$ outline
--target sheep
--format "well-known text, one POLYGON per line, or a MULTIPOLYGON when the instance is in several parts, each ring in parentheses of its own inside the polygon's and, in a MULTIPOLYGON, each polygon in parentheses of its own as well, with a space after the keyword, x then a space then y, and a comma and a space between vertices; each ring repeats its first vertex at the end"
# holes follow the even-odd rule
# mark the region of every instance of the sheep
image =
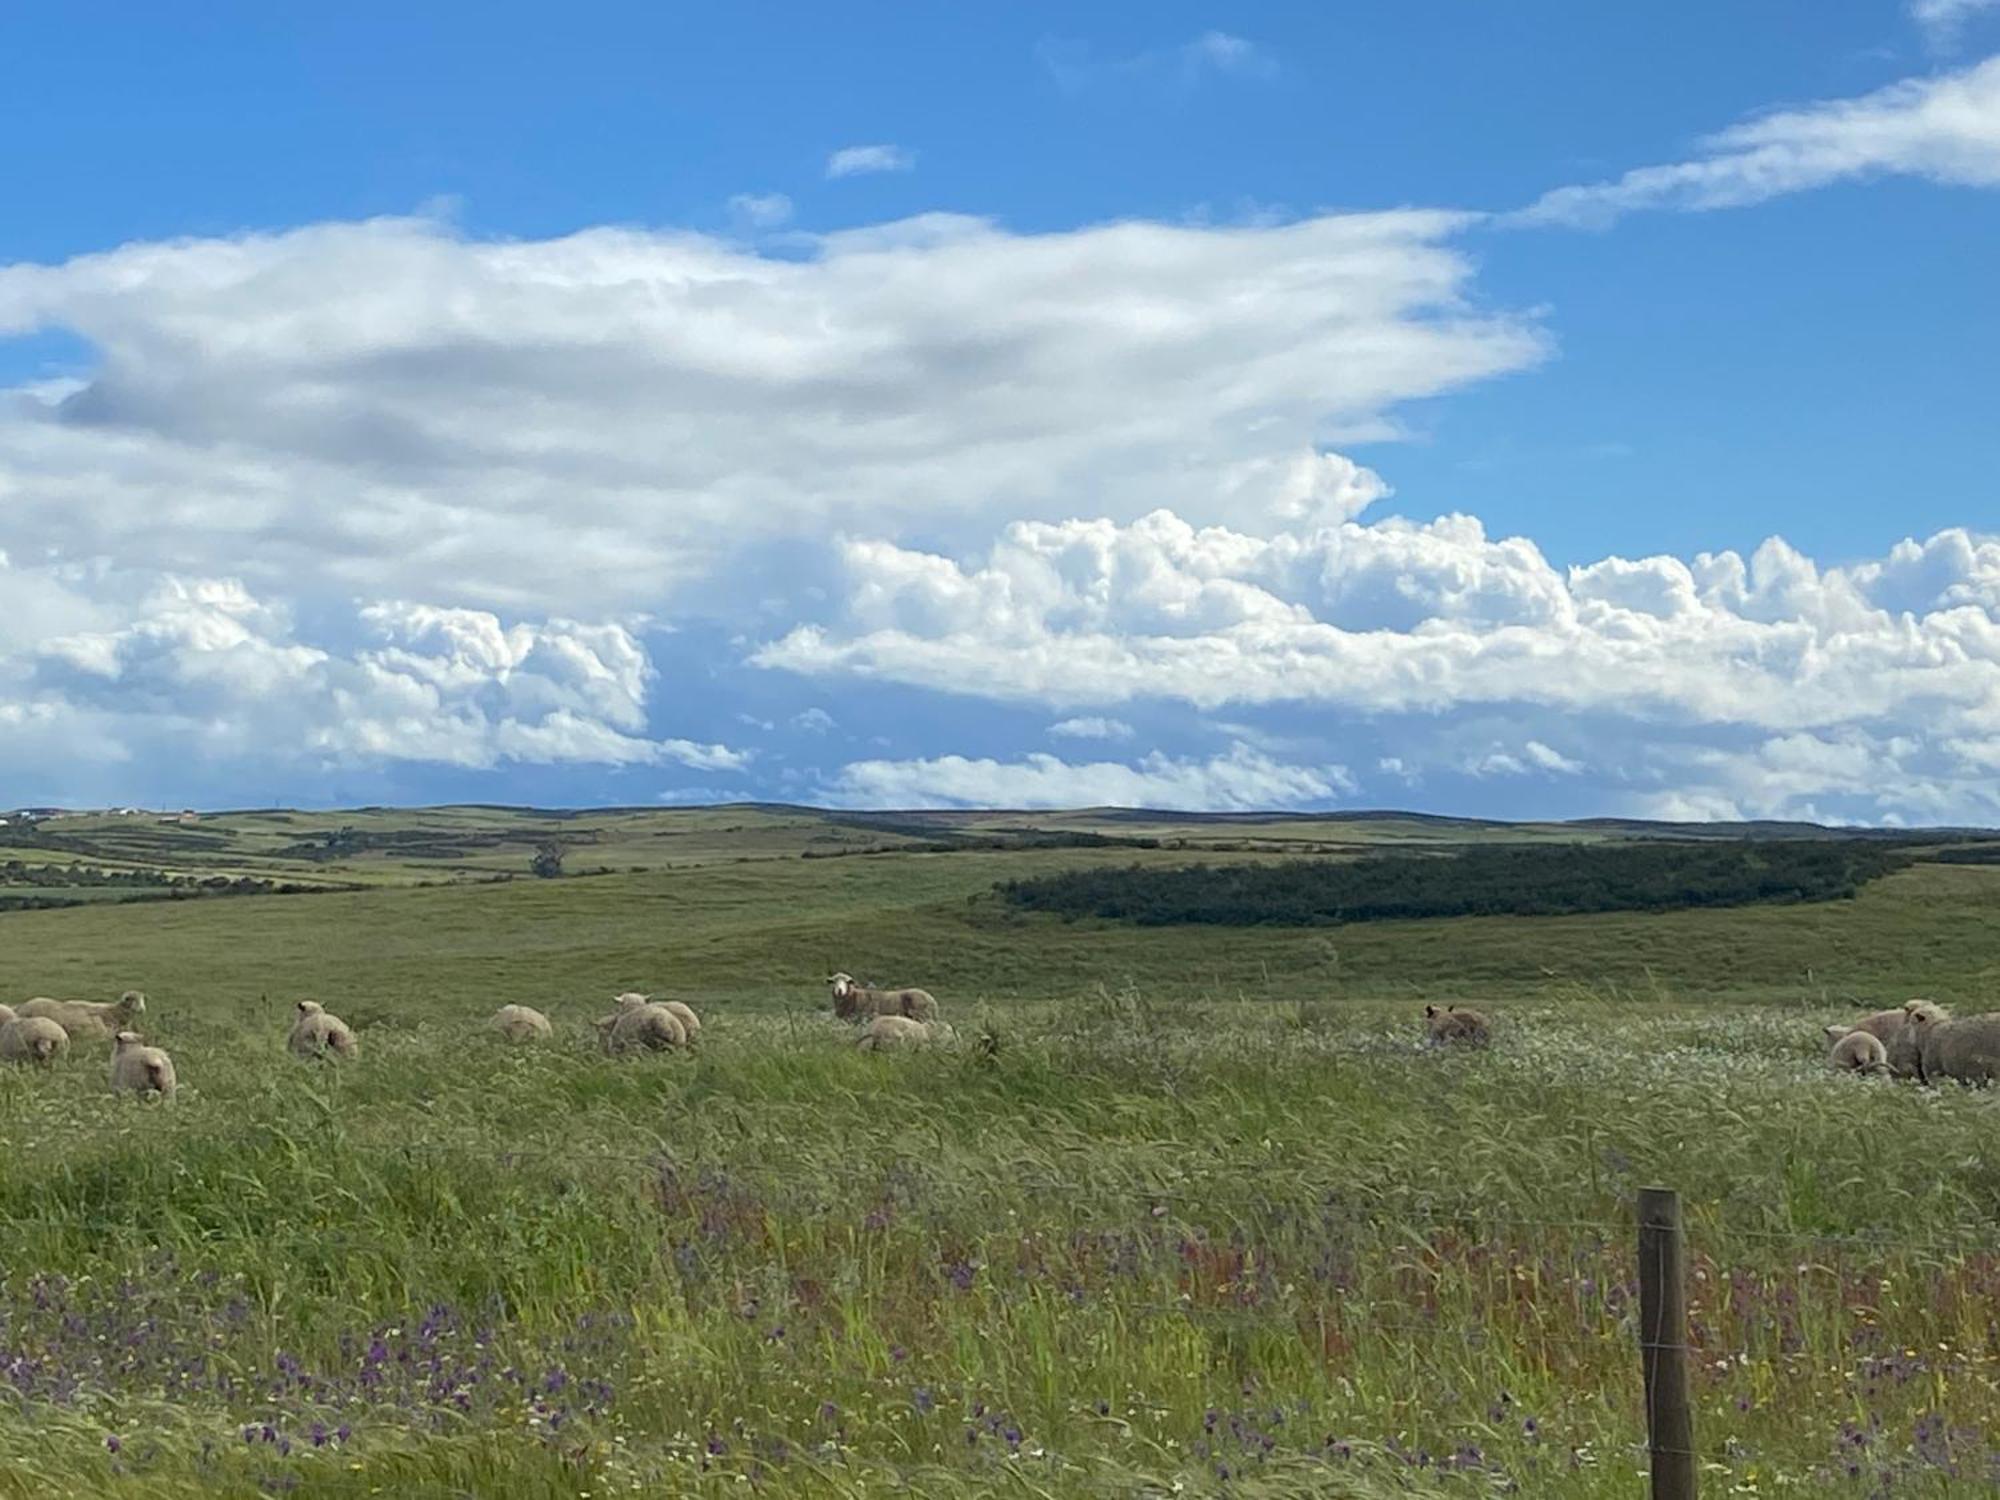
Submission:
POLYGON ((1940 1008, 1925 1002, 1911 1002, 1907 1031, 1914 1033, 1919 1052, 1918 1076, 1926 1085, 1947 1079, 1980 1086, 2000 1079, 2000 1013, 1953 1019, 1940 1008))
POLYGON ((949 1024, 939 1021, 923 1022, 899 1015, 878 1015, 871 1020, 854 1044, 861 1050, 876 1051, 907 1046, 947 1044, 955 1038, 949 1024))
POLYGON ((40 997, 29 1000, 19 1007, 18 1014, 24 1018, 41 1017, 55 1021, 71 1039, 107 1037, 129 1027, 147 1008, 143 992, 127 989, 116 1002, 61 1001, 40 997))
POLYGON ((1890 1043, 1907 1019, 1907 1006, 1870 1013, 1852 1026, 1829 1025, 1824 1028, 1827 1039, 1835 1043, 1848 1035, 1858 1032, 1871 1034, 1886 1045, 1890 1043))
POLYGON ((657 1004, 672 1012, 684 1029, 687 1043, 691 1045, 697 1040, 703 1024, 691 1007, 678 1000, 658 1001, 637 992, 625 992, 615 998, 614 1004, 622 1010, 650 1004, 657 1004))
POLYGON ((0 1005, 0 1061, 33 1063, 48 1066, 65 1053, 69 1046, 69 1036, 59 1024, 44 1016, 18 1017, 11 1007, 0 1005))
POLYGON ((837 972, 828 978, 835 1016, 848 1021, 887 1015, 900 1016, 919 1021, 932 1021, 938 1018, 938 1003, 929 992, 918 988, 880 989, 861 986, 847 973, 837 972))
POLYGON ((627 1004, 621 996, 618 1009, 595 1023, 605 1052, 614 1055, 636 1050, 664 1050, 684 1047, 687 1043, 687 1033, 678 1017, 664 1005, 641 1000, 636 1004, 627 1004))
POLYGON ((530 1042, 545 1039, 552 1035, 552 1025, 542 1012, 524 1005, 508 1004, 500 1007, 488 1025, 509 1042, 530 1042))
POLYGON ((172 1100, 177 1084, 174 1065, 168 1053, 157 1047, 145 1045, 140 1035, 127 1029, 116 1033, 109 1073, 111 1088, 116 1092, 158 1093, 163 1100, 172 1100))
POLYGON ((1890 1072, 1887 1047, 1878 1036, 1857 1027, 1846 1031, 1834 1042, 1828 1057, 1829 1066, 1839 1071, 1852 1071, 1868 1076, 1889 1076, 1890 1072))
POLYGON ((1491 1023, 1483 1013, 1463 1007, 1426 1004, 1424 1012, 1431 1044, 1440 1045, 1459 1043, 1476 1046, 1486 1046, 1491 1040, 1491 1023))
POLYGON ((297 1003, 297 1015, 287 1040, 288 1049, 300 1058, 315 1059, 330 1055, 350 1059, 358 1057, 358 1043, 352 1031, 343 1020, 327 1012, 317 1001, 303 1000, 297 1003))
POLYGON ((1887 1040, 1887 1061, 1892 1075, 1899 1078, 1922 1078, 1921 1025, 1946 1019, 1949 1013, 1932 1001, 1911 1000, 1902 1009, 1903 1021, 1887 1040))

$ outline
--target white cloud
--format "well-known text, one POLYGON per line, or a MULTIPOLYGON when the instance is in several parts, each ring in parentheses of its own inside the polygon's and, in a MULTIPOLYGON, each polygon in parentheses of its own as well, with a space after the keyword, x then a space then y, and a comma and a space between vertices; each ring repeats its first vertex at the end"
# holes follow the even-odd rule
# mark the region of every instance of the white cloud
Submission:
POLYGON ((1496 745, 1450 749, 1452 719, 1498 711, 1527 726, 1564 714, 1620 801, 1713 783, 1736 805, 1767 816, 1849 804, 1931 821, 2000 816, 1991 770, 2000 760, 2000 540, 1954 530, 1902 543, 1877 560, 1824 569, 1775 538, 1746 558, 1731 552, 1554 567, 1525 539, 1492 540, 1472 517, 1337 523, 1259 537, 1158 512, 1135 521, 1016 522, 968 563, 865 539, 845 544, 849 579, 835 619, 796 630, 757 653, 759 664, 815 677, 858 677, 1093 714, 1132 700, 1179 700, 1197 709, 1306 707, 1417 726, 1380 764, 1398 779, 1445 767, 1476 775, 1586 776, 1590 768, 1538 728, 1496 745))
POLYGON ((1046 73, 1065 93, 1078 94, 1089 88, 1109 84, 1137 85, 1181 91, 1191 90, 1209 78, 1267 79, 1279 72, 1276 60, 1266 48, 1239 36, 1212 29, 1180 45, 1147 50, 1122 57, 1102 58, 1080 42, 1047 38, 1038 44, 1035 55, 1046 73))
POLYGON ((812 706, 794 715, 790 721, 792 727, 799 731, 814 734, 824 734, 837 727, 834 717, 825 710, 817 706, 812 706))
POLYGON ((1762 115, 1709 137, 1704 154, 1691 161, 1634 170, 1611 182, 1556 189, 1514 218, 1519 222, 1598 225, 1640 209, 1706 210, 1747 205, 1849 179, 1896 174, 1918 176, 1941 184, 1978 187, 2000 186, 2000 56, 1964 70, 1898 82, 1860 98, 1826 101, 1762 115))
POLYGON ((829 180, 866 174, 907 172, 915 167, 915 154, 907 149, 893 144, 871 144, 840 148, 829 155, 824 173, 829 180))
MULTIPOLYGON (((0 696, 25 723, 65 726, 74 739, 106 747, 109 758, 157 757, 298 768, 419 762, 479 770, 502 764, 688 765, 707 770, 742 770, 747 757, 725 746, 646 736, 646 700, 654 672, 639 644, 623 625, 552 620, 507 624, 488 612, 391 602, 363 606, 316 639, 303 638, 287 610, 254 597, 240 582, 106 572, 0 569, 0 604, 28 608, 44 621, 66 614, 70 628, 0 650, 0 696)), ((20 747, 11 737, 0 764, 15 771, 49 765, 47 746, 20 747)))
POLYGON ((1100 716, 1069 717, 1050 725, 1048 732, 1051 736, 1096 740, 1123 740, 1131 738, 1134 733, 1132 726, 1121 720, 1100 716))
POLYGON ((2000 5, 2000 0, 1910 0, 1909 9, 1911 15, 1934 42, 1948 44, 1955 41, 1962 26, 1976 15, 2000 5))
POLYGON ((52 266, 0 267, 0 334, 67 329, 97 347, 100 362, 84 381, 0 391, 0 541, 16 559, 112 565, 196 577, 238 576, 262 598, 407 597, 534 617, 653 612, 693 597, 738 612, 797 592, 790 577, 758 593, 742 588, 740 561, 752 549, 811 544, 831 533, 1028 512, 1080 493, 1128 520, 1157 503, 1254 528, 1262 514, 1352 508, 1356 476, 1310 450, 1333 434, 1387 435, 1397 405, 1535 362, 1545 345, 1532 323, 1467 307, 1453 215, 1395 213, 1323 218, 1279 227, 1190 228, 1136 222, 1031 236, 944 215, 817 239, 804 259, 773 259, 730 239, 604 229, 541 242, 470 242, 428 221, 328 224, 275 235, 134 245, 52 266))
POLYGON ((773 192, 765 194, 736 194, 727 201, 731 216, 751 228, 774 228, 789 221, 793 212, 793 203, 786 194, 773 192))
POLYGON ((1155 753, 1132 765, 1117 762, 1069 763, 1048 754, 1032 754, 1015 763, 953 756, 914 760, 871 760, 847 765, 833 784, 828 800, 836 805, 910 808, 924 806, 1023 808, 1111 806, 1200 811, 1253 810, 1323 803, 1356 789, 1350 774, 1341 766, 1307 767, 1282 765, 1239 743, 1226 754, 1203 761, 1177 760, 1155 753))

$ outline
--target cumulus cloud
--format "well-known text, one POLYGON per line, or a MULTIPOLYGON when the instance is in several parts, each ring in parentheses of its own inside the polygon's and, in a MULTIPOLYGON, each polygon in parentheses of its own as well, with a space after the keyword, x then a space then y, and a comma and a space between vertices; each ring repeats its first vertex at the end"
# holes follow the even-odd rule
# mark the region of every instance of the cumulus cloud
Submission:
POLYGON ((933 759, 860 761, 844 767, 824 798, 833 805, 910 808, 941 806, 1015 808, 1109 806, 1198 811, 1243 811, 1323 804, 1356 789, 1351 775, 1340 765, 1313 767, 1281 764, 1240 743, 1207 761, 1177 760, 1155 752, 1134 764, 1115 762, 1069 763, 1049 754, 1033 754, 1014 762, 950 755, 933 759))
MULTIPOLYGON (((1826 101, 1758 116, 1709 138, 1701 155, 1687 162, 1636 169, 1611 182, 1554 189, 1514 218, 1517 222, 1602 225, 1627 212, 1644 209, 1704 210, 1743 206, 1849 179, 1909 174, 1947 185, 1981 187, 2000 186, 2000 56, 1961 71, 1900 81, 1859 98, 1826 101)), ((1936 19, 1962 18, 1970 6, 1936 5, 1936 19)))
POLYGON ((857 175, 906 172, 915 168, 915 154, 905 148, 892 144, 871 144, 840 148, 829 155, 825 169, 826 178, 836 179, 857 175))
POLYGON ((1048 732, 1051 736, 1098 740, 1122 740, 1131 738, 1134 733, 1132 726, 1119 719, 1097 716, 1069 717, 1050 725, 1048 732))
MULTIPOLYGON (((0 699, 25 726, 58 727, 110 760, 158 756, 297 770, 404 762, 480 770, 502 764, 684 765, 710 771, 743 770, 747 758, 726 746, 647 736, 647 699, 654 672, 638 642, 622 624, 551 620, 507 623, 489 612, 397 602, 369 604, 307 639, 284 607, 259 599, 237 581, 89 570, 0 568, 0 601, 70 627, 0 644, 0 699)), ((46 747, 7 737, 0 763, 15 770, 46 765, 46 747)))
POLYGON ((1988 777, 2000 739, 2000 540, 1956 530, 1902 543, 1877 560, 1823 568, 1776 538, 1752 553, 1617 559, 1559 570, 1525 538, 1491 539, 1474 518, 1352 520, 1260 536, 1156 512, 1124 525, 1104 520, 1012 523, 985 552, 963 561, 864 538, 845 543, 849 580, 836 619, 794 630, 756 653, 759 664, 808 676, 873 679, 998 700, 1096 710, 1141 700, 1329 711, 1422 725, 1431 760, 1402 744, 1382 756, 1404 780, 1438 764, 1479 775, 1582 775, 1584 760, 1555 749, 1545 733, 1446 755, 1451 715, 1587 716, 1630 800, 1655 786, 1727 785, 1731 804, 1765 813, 1843 800, 1901 814, 2000 811, 1988 777))
MULTIPOLYGON (((529 616, 588 618, 695 603, 723 610, 752 608, 740 561, 763 548, 796 548, 830 534, 1032 512, 1079 493, 1126 520, 1158 504, 1251 527, 1262 513, 1352 507, 1351 480, 1308 455, 1335 435, 1390 435, 1398 405, 1536 362, 1545 343, 1531 322, 1469 307, 1451 214, 1393 213, 1322 218, 1278 227, 1195 228, 1137 222, 1034 235, 948 215, 822 237, 792 260, 695 234, 599 229, 549 241, 479 242, 423 220, 320 225, 280 234, 136 245, 59 264, 0 267, 0 336, 64 329, 95 347, 98 363, 83 379, 0 390, 0 540, 18 559, 92 560, 195 577, 236 576, 264 597, 408 597, 529 616)), ((763 593, 793 593, 794 574, 763 593)))

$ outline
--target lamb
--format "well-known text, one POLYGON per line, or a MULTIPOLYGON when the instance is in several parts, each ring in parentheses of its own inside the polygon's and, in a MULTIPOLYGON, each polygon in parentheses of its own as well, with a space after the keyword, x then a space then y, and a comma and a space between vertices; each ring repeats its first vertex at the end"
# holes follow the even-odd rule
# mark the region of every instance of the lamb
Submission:
POLYGON ((145 1045, 140 1035, 127 1029, 116 1033, 110 1068, 110 1083, 114 1092, 158 1093, 163 1100, 172 1100, 177 1084, 174 1065, 168 1053, 157 1047, 145 1045))
POLYGON ((508 1004, 500 1007, 488 1024, 507 1041, 520 1043, 546 1039, 552 1035, 552 1025, 542 1012, 524 1005, 508 1004))
POLYGON ((18 1014, 24 1018, 42 1017, 53 1021, 60 1026, 71 1039, 111 1036, 133 1024, 136 1018, 146 1010, 145 994, 136 990, 126 990, 117 1002, 61 1001, 40 997, 29 1000, 19 1007, 18 1014))
POLYGON ((1829 1066, 1839 1071, 1852 1071, 1868 1076, 1887 1076, 1891 1073, 1886 1045, 1876 1034, 1857 1028, 1847 1030, 1834 1042, 1828 1057, 1829 1066))
POLYGON ((19 1017, 11 1007, 0 1005, 0 1061, 32 1063, 45 1066, 50 1065, 68 1050, 69 1034, 55 1021, 42 1016, 19 1017))
POLYGON ((636 1050, 664 1050, 684 1047, 687 1043, 687 1033, 679 1018, 667 1006, 646 1001, 641 997, 637 1004, 627 1004, 621 996, 618 1009, 595 1023, 605 1052, 614 1055, 636 1050))
POLYGON ((880 989, 861 986, 847 973, 839 972, 829 977, 834 1014, 841 1019, 849 1021, 877 1016, 899 1016, 918 1021, 932 1021, 938 1018, 938 1003, 929 992, 918 988, 880 989))
POLYGON ((1460 1044, 1484 1046, 1491 1041, 1491 1024, 1484 1014, 1464 1007, 1427 1004, 1424 1011, 1431 1045, 1460 1044))
POLYGON ((1928 1085, 1947 1079, 1983 1086, 2000 1078, 2000 1013, 1953 1019, 1945 1015, 1939 1007, 1915 1001, 1909 1008, 1909 1030, 1914 1032, 1919 1051, 1919 1078, 1928 1085))
POLYGON ((314 1059, 329 1056, 351 1059, 358 1056, 358 1043, 351 1029, 343 1020, 327 1012, 317 1001, 303 1000, 297 1003, 297 1017, 287 1039, 288 1049, 301 1058, 314 1059))
POLYGON ((908 1046, 950 1043, 954 1034, 948 1024, 941 1021, 924 1022, 899 1015, 878 1015, 870 1021, 855 1043, 860 1050, 877 1051, 908 1046))
POLYGON ((691 1045, 697 1040, 703 1025, 691 1007, 678 1000, 655 1001, 651 997, 635 992, 626 992, 616 997, 615 1003, 621 1010, 649 1004, 657 1004, 672 1012, 681 1023, 686 1036, 687 1043, 691 1045))

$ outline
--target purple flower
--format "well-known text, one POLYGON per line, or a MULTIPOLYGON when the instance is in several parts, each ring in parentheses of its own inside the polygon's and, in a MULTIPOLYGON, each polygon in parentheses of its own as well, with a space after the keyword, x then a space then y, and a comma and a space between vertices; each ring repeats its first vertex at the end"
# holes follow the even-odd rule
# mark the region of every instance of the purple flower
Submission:
POLYGON ((119 1437, 115 1435, 107 1435, 105 1439, 105 1445, 109 1453, 116 1454, 121 1451, 122 1444, 119 1437))

